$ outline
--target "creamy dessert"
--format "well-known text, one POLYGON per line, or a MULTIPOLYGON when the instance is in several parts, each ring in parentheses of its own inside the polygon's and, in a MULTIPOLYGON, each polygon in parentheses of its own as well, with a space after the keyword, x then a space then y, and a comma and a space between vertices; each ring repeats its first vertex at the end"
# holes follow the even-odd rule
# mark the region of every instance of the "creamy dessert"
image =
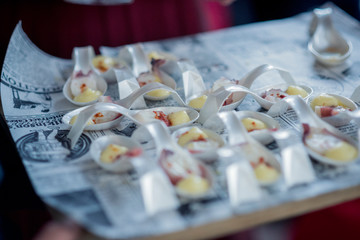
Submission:
MULTIPOLYGON (((212 93, 213 92, 220 88, 224 86, 228 86, 235 85, 239 84, 239 80, 230 79, 224 78, 226 77, 221 77, 221 78, 215 81, 211 89, 212 93)), ((234 93, 231 93, 229 97, 224 101, 223 106, 229 105, 230 104, 234 102, 234 93)))
POLYGON ((148 56, 148 57, 150 61, 155 60, 165 59, 166 57, 160 53, 155 51, 153 51, 149 53, 148 56))
POLYGON ((129 149, 126 147, 115 144, 109 144, 101 153, 100 157, 100 161, 104 163, 112 163, 121 158, 121 156, 122 156, 127 153, 129 149))
POLYGON ((181 146, 189 150, 189 152, 194 153, 198 153, 203 152, 210 149, 214 149, 218 148, 220 144, 216 141, 210 138, 209 137, 206 133, 197 127, 194 127, 179 136, 177 143, 181 146))
POLYGON ((207 99, 207 95, 202 95, 202 96, 195 98, 189 101, 188 105, 193 108, 200 109, 202 108, 205 103, 207 99))
POLYGON ((358 152, 357 148, 346 141, 335 136, 329 132, 325 129, 313 128, 306 124, 303 124, 304 134, 303 140, 306 146, 315 152, 323 156, 333 160, 346 162, 354 160, 358 157, 358 152))
MULTIPOLYGON (((140 86, 141 87, 147 84, 155 82, 162 83, 161 75, 159 67, 165 62, 165 60, 159 59, 152 59, 151 62, 152 67, 152 71, 150 72, 141 73, 137 79, 138 82, 140 86)), ((161 89, 157 89, 147 93, 146 95, 153 97, 164 98, 169 96, 171 92, 161 89)))
POLYGON ((185 133, 181 134, 177 141, 179 145, 183 147, 184 146, 190 142, 195 141, 205 141, 208 139, 208 135, 203 131, 197 127, 194 127, 187 131, 185 133))
MULTIPOLYGON (((122 114, 116 112, 108 111, 103 111, 95 114, 92 117, 87 123, 87 125, 90 125, 103 123, 112 121, 122 116, 122 114)), ((114 103, 110 96, 103 96, 98 99, 100 101, 98 102, 103 102, 114 103)), ((79 115, 76 115, 71 118, 69 123, 70 125, 74 125, 78 116, 79 115)))
POLYGON ((168 115, 168 119, 170 122, 170 126, 175 126, 180 125, 185 123, 190 122, 190 118, 185 110, 181 110, 183 111, 173 112, 168 115))
POLYGON ((71 93, 73 96, 73 100, 77 102, 90 102, 96 100, 102 95, 101 91, 97 90, 97 76, 91 71, 88 72, 90 73, 84 74, 80 71, 73 76, 71 80, 70 87, 71 93))
POLYGON ((186 157, 169 150, 163 150, 163 151, 160 157, 160 164, 168 176, 171 182, 180 192, 185 193, 189 195, 201 195, 207 192, 210 188, 210 183, 206 177, 206 171, 204 167, 192 159, 186 157))
POLYGON ((241 121, 244 126, 248 132, 251 132, 256 130, 267 129, 267 128, 266 124, 262 121, 254 118, 246 117, 248 118, 243 118, 241 121))
POLYGON ((128 157, 135 157, 141 155, 142 151, 140 148, 138 148, 130 149, 124 146, 116 144, 110 144, 101 152, 100 157, 100 161, 103 163, 113 163, 119 160, 123 157, 125 156, 128 157))
POLYGON ((274 89, 274 88, 267 90, 263 93, 262 92, 261 97, 271 102, 277 102, 285 98, 290 95, 298 95, 304 98, 308 96, 308 94, 304 89, 299 86, 290 85, 287 89, 287 90, 284 91, 280 89, 274 89))
POLYGON ((199 195, 197 194, 202 194, 206 193, 209 189, 209 182, 204 178, 199 176, 193 175, 189 175, 189 176, 182 179, 177 183, 176 187, 180 190, 189 194, 194 194, 199 195))
POLYGON ((118 64, 118 63, 114 58, 106 56, 99 55, 94 58, 93 58, 92 62, 93 66, 101 72, 105 72, 109 70, 109 69, 117 66, 118 64))
POLYGON ((274 182, 279 178, 279 174, 277 170, 263 160, 265 159, 261 157, 257 163, 252 163, 252 166, 254 170, 255 175, 258 181, 259 181, 263 183, 270 183, 274 182))
POLYGON ((319 117, 326 117, 333 116, 345 111, 350 111, 352 110, 340 101, 340 100, 333 96, 323 93, 313 99, 310 104, 311 107, 319 117))
MULTIPOLYGON (((166 125, 167 126, 175 126, 186 123, 190 121, 190 118, 185 110, 181 111, 175 112, 173 112, 167 115, 162 111, 153 111, 152 115, 153 117, 152 118, 163 121, 166 125)), ((139 118, 143 120, 143 121, 147 121, 148 116, 145 116, 149 114, 140 114, 143 115, 139 118)))
POLYGON ((279 178, 280 174, 277 169, 272 166, 271 164, 266 161, 266 157, 267 155, 263 151, 259 151, 258 146, 252 144, 246 143, 247 144, 243 144, 239 145, 241 148, 245 157, 250 163, 254 171, 256 177, 258 181, 262 183, 267 184, 274 182, 279 178))
POLYGON ((290 85, 285 92, 286 93, 289 95, 298 95, 302 97, 302 98, 306 98, 308 95, 308 94, 302 87, 293 85, 290 85))

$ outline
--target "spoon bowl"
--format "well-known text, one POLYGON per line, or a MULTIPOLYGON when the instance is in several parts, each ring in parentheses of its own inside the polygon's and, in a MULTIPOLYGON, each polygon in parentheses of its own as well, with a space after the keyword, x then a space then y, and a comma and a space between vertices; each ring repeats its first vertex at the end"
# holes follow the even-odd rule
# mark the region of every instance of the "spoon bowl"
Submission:
POLYGON ((205 198, 212 192, 214 181, 213 174, 208 167, 196 159, 187 151, 183 149, 174 141, 164 123, 160 122, 151 122, 142 126, 134 132, 134 135, 138 135, 145 128, 151 135, 155 142, 159 164, 168 177, 178 195, 183 198, 191 200, 195 200, 205 198), (196 188, 198 187, 203 189, 196 188))
POLYGON ((67 80, 63 87, 63 93, 66 99, 72 103, 79 106, 83 106, 90 105, 96 102, 100 96, 104 95, 107 89, 107 84, 105 80, 94 72, 92 68, 91 61, 94 55, 94 49, 90 46, 85 47, 75 47, 73 51, 73 58, 75 62, 73 71, 71 76, 67 80), (86 93, 87 90, 94 91, 100 91, 99 96, 97 96, 98 92, 93 94, 97 97, 95 100, 93 95, 88 101, 75 101, 74 97, 86 93))
MULTIPOLYGON (((89 131, 95 131, 109 129, 116 127, 119 125, 123 118, 123 116, 121 116, 117 118, 116 119, 105 122, 93 124, 86 125, 84 128, 84 130, 89 131)), ((74 117, 79 115, 81 111, 85 110, 88 107, 86 106, 84 107, 78 108, 74 110, 69 112, 63 116, 62 121, 65 124, 70 128, 72 126, 71 121, 73 118, 74 117)))
MULTIPOLYGON (((291 96, 283 100, 288 103, 293 108, 297 115, 302 125, 303 129, 303 135, 307 131, 311 134, 311 128, 317 130, 321 130, 327 134, 332 136, 340 140, 345 142, 357 150, 357 156, 351 160, 343 161, 333 159, 325 156, 315 151, 306 144, 304 143, 307 150, 311 157, 312 157, 320 162, 330 165, 339 166, 343 166, 358 160, 359 158, 358 143, 352 138, 318 117, 305 102, 304 100, 297 96, 291 96)), ((322 142, 326 140, 323 138, 322 142)))
MULTIPOLYGON (((95 103, 98 101, 97 99, 92 101, 86 102, 79 102, 74 100, 72 95, 70 86, 71 84, 71 76, 66 82, 64 85, 63 90, 63 94, 68 101, 75 105, 80 106, 87 106, 95 103)), ((107 90, 107 84, 105 80, 101 77, 97 77, 96 80, 96 84, 97 90, 98 90, 102 93, 101 96, 103 96, 107 90)))
MULTIPOLYGON (((319 116, 321 119, 330 124, 334 126, 340 126, 348 124, 351 120, 351 119, 347 114, 343 114, 346 112, 341 111, 335 115, 323 117, 319 116)), ((340 95, 327 93, 325 94, 335 98, 342 105, 347 109, 344 111, 354 111, 358 109, 357 105, 349 98, 340 95)), ((324 94, 316 94, 318 95, 314 95, 307 99, 307 103, 311 108, 314 112, 315 110, 315 105, 313 106, 314 99, 324 94)))
MULTIPOLYGON (((145 52, 142 44, 126 45, 119 53, 119 58, 125 62, 131 68, 134 75, 141 86, 143 86, 150 83, 146 81, 155 82, 160 82, 165 85, 173 89, 176 89, 176 83, 174 79, 169 75, 165 72, 160 69, 161 65, 166 61, 164 60, 155 60, 154 65, 149 59, 145 52)), ((144 95, 144 98, 154 101, 159 101, 168 98, 170 94, 161 93, 160 96, 149 95, 149 94, 144 95)))
POLYGON ((101 167, 108 171, 115 172, 127 172, 133 168, 131 161, 133 157, 138 157, 138 155, 134 156, 129 156, 123 155, 120 159, 113 161, 115 162, 107 163, 101 161, 101 154, 110 144, 114 144, 122 146, 127 148, 128 152, 135 151, 139 152, 139 154, 143 151, 140 144, 128 137, 116 135, 112 135, 110 136, 103 136, 93 141, 90 147, 90 153, 94 161, 101 167))
POLYGON ((256 130, 249 132, 250 136, 254 138, 256 140, 264 145, 266 145, 274 141, 274 139, 270 131, 275 131, 281 128, 278 122, 273 118, 266 114, 258 112, 250 111, 237 111, 239 112, 235 112, 235 113, 239 120, 241 120, 245 118, 253 118, 259 120, 265 124, 266 128, 267 129, 262 129, 256 130))
POLYGON ((114 69, 119 68, 120 68, 126 65, 126 63, 117 58, 115 58, 108 56, 103 55, 99 55, 92 58, 91 64, 92 68, 97 74, 103 78, 109 83, 116 83, 117 79, 115 74, 114 69))
POLYGON ((317 61, 321 63, 326 66, 330 66, 330 67, 339 65, 345 62, 346 59, 348 59, 352 52, 353 47, 350 41, 343 38, 340 34, 334 27, 331 20, 332 8, 326 8, 324 9, 316 9, 313 11, 314 17, 317 21, 316 27, 308 46, 309 51, 313 54, 317 61))
MULTIPOLYGON (((166 115, 176 112, 181 112, 181 116, 187 115, 189 119, 187 122, 182 122, 180 121, 178 125, 168 127, 172 131, 177 129, 191 124, 196 121, 199 116, 198 112, 192 109, 184 107, 161 107, 149 109, 141 110, 130 110, 128 109, 113 103, 97 103, 84 109, 79 113, 77 118, 68 135, 68 138, 71 139, 71 147, 73 148, 80 136, 88 122, 96 113, 106 111, 112 112, 119 113, 127 117, 133 121, 138 125, 141 125, 149 122, 158 121, 162 121, 155 118, 157 112, 161 112, 166 115)), ((177 121, 179 119, 174 119, 177 121)))
POLYGON ((237 148, 241 149, 244 157, 250 162, 254 169, 256 176, 257 167, 263 164, 275 170, 278 175, 272 179, 268 180, 260 179, 262 177, 267 178, 262 174, 258 174, 257 178, 261 186, 269 186, 275 184, 279 181, 280 177, 282 174, 281 166, 278 160, 270 150, 269 150, 253 138, 248 133, 244 126, 242 125, 237 117, 233 111, 229 112, 222 112, 217 114, 222 120, 227 128, 229 133, 228 140, 230 145, 237 148))
MULTIPOLYGON (((197 128, 208 136, 205 140, 199 140, 197 143, 199 143, 199 146, 190 147, 189 143, 186 144, 182 147, 186 149, 195 157, 206 162, 211 162, 215 160, 216 160, 217 156, 216 151, 217 153, 217 150, 225 145, 225 143, 223 139, 220 135, 213 131, 205 128, 198 127, 197 128), (210 143, 211 144, 206 144, 206 143, 210 143)), ((184 127, 186 128, 181 128, 177 130, 172 133, 172 137, 174 141, 178 142, 181 136, 189 131, 195 127, 184 127)), ((195 143, 197 142, 195 141, 190 141, 190 143, 195 143)))

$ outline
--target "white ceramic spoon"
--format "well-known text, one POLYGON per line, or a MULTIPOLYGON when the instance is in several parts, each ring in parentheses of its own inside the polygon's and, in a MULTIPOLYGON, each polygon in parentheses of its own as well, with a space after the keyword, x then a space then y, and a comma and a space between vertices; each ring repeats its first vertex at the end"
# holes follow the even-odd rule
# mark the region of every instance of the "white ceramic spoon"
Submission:
POLYGON ((351 54, 352 50, 352 46, 351 42, 343 38, 340 34, 334 27, 331 20, 332 8, 326 8, 324 9, 316 9, 313 11, 314 15, 316 28, 308 45, 309 50, 315 57, 319 62, 327 66, 335 66, 344 63, 346 59, 348 59, 351 54))
POLYGON ((171 113, 181 111, 185 111, 189 117, 190 121, 186 123, 174 126, 170 126, 169 129, 173 131, 177 129, 191 124, 196 121, 199 115, 198 112, 190 108, 182 107, 161 107, 149 109, 141 110, 130 110, 128 109, 113 103, 97 103, 84 109, 79 113, 74 125, 72 126, 68 136, 71 140, 71 148, 73 148, 83 131, 87 123, 92 117, 96 113, 104 111, 109 111, 119 113, 129 118, 133 121, 138 125, 153 121, 161 121, 154 118, 154 111, 161 111, 167 115, 171 113))
POLYGON ((268 64, 265 64, 255 68, 251 71, 243 78, 239 81, 239 85, 234 85, 226 86, 222 87, 215 91, 209 94, 207 99, 204 105, 200 111, 200 116, 198 122, 203 123, 212 116, 221 110, 225 101, 230 95, 232 93, 242 93, 251 95, 260 105, 263 108, 270 111, 273 114, 279 111, 278 105, 274 108, 272 108, 275 102, 269 101, 259 95, 269 89, 275 88, 279 88, 285 91, 289 86, 298 86, 302 88, 306 91, 308 95, 303 99, 307 99, 311 95, 313 91, 310 87, 303 85, 298 85, 293 78, 290 73, 286 71, 268 64), (249 89, 253 82, 260 76, 271 71, 276 71, 284 82, 279 84, 265 87, 253 90, 249 89))
MULTIPOLYGON (((312 127, 319 129, 324 129, 332 135, 339 139, 340 139, 348 143, 354 147, 358 150, 359 148, 357 142, 349 136, 343 133, 336 128, 319 118, 311 109, 305 102, 304 100, 297 96, 291 96, 284 99, 283 101, 288 103, 292 107, 296 113, 299 119, 300 123, 305 124, 312 127)), ((308 146, 305 144, 307 150, 311 157, 312 157, 320 162, 331 165, 339 166, 348 164, 353 162, 359 159, 359 150, 356 158, 348 161, 340 161, 328 158, 314 151, 308 146)), ((357 110, 353 115, 358 115, 357 110)), ((349 111, 348 114, 352 114, 349 111)))
MULTIPOLYGON (((90 105, 98 101, 97 99, 92 101, 86 102, 79 102, 74 100, 74 94, 72 88, 73 81, 75 81, 81 78, 85 78, 86 77, 91 78, 91 82, 95 81, 95 85, 93 90, 99 90, 101 93, 101 95, 104 95, 107 89, 107 84, 105 80, 94 72, 93 72, 91 64, 91 60, 93 55, 94 55, 94 51, 92 47, 88 46, 89 47, 76 47, 73 52, 73 56, 75 63, 72 75, 67 80, 63 87, 63 93, 66 99, 72 103, 79 106, 83 106, 90 105)), ((79 92, 81 87, 79 86, 79 92)))
POLYGON ((240 121, 241 120, 245 118, 253 118, 259 120, 265 124, 266 125, 266 129, 262 129, 256 130, 249 132, 250 136, 252 137, 259 142, 265 145, 266 145, 274 141, 274 139, 270 131, 275 131, 281 128, 278 122, 274 119, 268 115, 263 113, 251 111, 238 111, 234 113, 236 114, 240 121))
POLYGON ((175 141, 171 138, 170 134, 164 123, 160 122, 153 122, 144 125, 135 131, 133 135, 140 134, 137 132, 142 132, 144 127, 150 133, 156 144, 157 155, 159 159, 159 164, 162 168, 169 178, 179 196, 189 199, 197 199, 207 197, 212 190, 214 182, 213 175, 208 167, 207 167, 202 163, 194 158, 191 154, 177 145, 175 141), (192 175, 199 176, 207 180, 209 186, 207 190, 201 193, 190 193, 180 189, 177 185, 181 180, 192 175))
MULTIPOLYGON (((180 106, 185 106, 185 104, 180 97, 176 91, 160 83, 151 83, 141 88, 138 88, 126 97, 115 102, 117 104, 128 109, 133 107, 141 97, 148 92, 158 89, 164 89, 170 92, 174 99, 178 102, 180 106)), ((109 129, 115 127, 119 124, 123 117, 118 117, 118 118, 101 123, 91 124, 85 126, 84 130, 100 130, 109 129)), ((71 119, 76 116, 87 107, 82 107, 69 112, 62 117, 62 122, 70 126, 71 119)), ((98 112, 103 112, 102 110, 98 112)))
MULTIPOLYGON (((349 111, 354 111, 358 109, 357 105, 350 99, 346 97, 340 95, 327 93, 326 94, 335 98, 342 104, 346 106, 349 110, 339 112, 339 113, 333 116, 323 117, 321 117, 321 119, 334 126, 340 126, 348 124, 351 120, 352 119, 348 117, 350 116, 345 113, 349 111)), ((315 111, 315 110, 312 105, 312 103, 315 99, 321 95, 322 94, 316 94, 318 95, 314 95, 307 99, 307 103, 311 108, 311 109, 315 111)))
POLYGON ((115 172, 127 172, 133 168, 132 162, 131 162, 133 158, 137 158, 142 154, 142 150, 141 145, 137 142, 128 137, 116 135, 112 135, 108 136, 103 136, 97 139, 91 143, 90 149, 90 153, 94 161, 101 167, 108 171, 115 172), (134 156, 125 154, 115 161, 111 163, 106 163, 101 160, 101 154, 110 144, 114 144, 122 146, 128 148, 128 151, 131 152, 137 151, 138 154, 134 156))
MULTIPOLYGON (((198 70, 192 61, 188 60, 179 60, 178 65, 182 73, 182 78, 184 87, 185 103, 189 106, 199 111, 203 108, 198 108, 190 106, 189 103, 193 100, 204 95, 207 96, 213 92, 215 92, 211 89, 206 89, 204 81, 198 70)), ((222 111, 227 111, 232 110, 238 107, 241 103, 245 96, 245 94, 238 92, 234 92, 232 98, 233 102, 224 106, 220 106, 222 111)), ((223 85, 227 86, 232 85, 237 85, 234 83, 227 83, 223 85)), ((221 81, 222 79, 216 80, 221 81)))
MULTIPOLYGON (((122 49, 119 54, 120 59, 125 60, 126 64, 130 66, 136 78, 139 78, 140 75, 146 73, 151 74, 153 73, 151 64, 143 48, 142 44, 135 44, 133 45, 129 45, 122 49)), ((157 73, 163 84, 168 86, 173 89, 176 89, 176 83, 174 79, 162 70, 158 69, 157 73)), ((145 98, 153 101, 162 100, 166 99, 168 96, 166 95, 159 97, 147 95, 144 95, 145 98)))
POLYGON ((241 124, 234 111, 229 111, 227 112, 222 112, 217 114, 224 123, 228 130, 228 140, 230 145, 239 147, 244 154, 247 160, 255 164, 259 162, 261 158, 266 164, 268 164, 278 172, 279 177, 274 180, 276 181, 266 182, 258 180, 261 186, 268 186, 274 184, 279 180, 282 173, 281 167, 278 161, 272 152, 270 151, 261 144, 251 137, 243 125, 241 124))
POLYGON ((184 145, 183 148, 186 149, 197 158, 206 162, 210 162, 216 160, 217 156, 216 152, 217 150, 225 145, 225 143, 222 137, 218 134, 213 131, 208 129, 195 126, 191 126, 193 127, 189 127, 181 128, 173 132, 172 135, 174 141, 178 142, 179 138, 185 133, 192 129, 193 128, 197 128, 206 134, 208 138, 203 141, 191 141, 184 145), (194 148, 190 148, 189 144, 192 144, 190 143, 199 144, 194 146, 194 148))
POLYGON ((125 62, 118 58, 104 55, 100 55, 93 57, 91 63, 92 68, 98 75, 102 77, 109 83, 114 83, 116 82, 116 78, 114 70, 122 67, 127 66, 125 62))

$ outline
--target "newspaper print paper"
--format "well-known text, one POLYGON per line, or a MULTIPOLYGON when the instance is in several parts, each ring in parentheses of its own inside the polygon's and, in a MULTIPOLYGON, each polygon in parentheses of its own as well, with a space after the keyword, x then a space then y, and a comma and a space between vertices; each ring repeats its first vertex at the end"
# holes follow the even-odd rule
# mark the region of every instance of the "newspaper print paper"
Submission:
MULTIPOLYGON (((176 210, 150 217, 145 214, 138 175, 134 170, 124 174, 113 174, 99 168, 90 157, 88 150, 92 141, 100 136, 114 134, 131 136, 136 127, 130 120, 124 119, 118 127, 110 130, 85 132, 81 137, 75 148, 71 150, 66 127, 61 121, 62 116, 76 107, 65 100, 62 94, 62 87, 72 70, 72 61, 51 56, 38 49, 27 37, 19 23, 15 29, 9 44, 1 75, 1 99, 6 120, 28 174, 37 193, 46 203, 75 219, 93 233, 104 237, 124 239, 164 234, 228 218, 237 214, 243 214, 311 197, 360 184, 360 164, 356 163, 349 167, 331 167, 312 161, 317 177, 315 182, 290 188, 281 183, 275 188, 262 188, 263 199, 257 201, 239 205, 234 211, 231 207, 227 193, 224 166, 215 162, 211 166, 217 174, 214 194, 210 198, 195 202, 181 201, 181 206, 176 210)), ((167 40, 144 43, 145 48, 150 51, 157 50, 168 52, 180 58, 188 58, 193 60, 203 77, 207 88, 211 87, 213 82, 222 76, 238 79, 257 66, 266 63, 288 70, 300 84, 310 85, 316 93, 324 91, 350 97, 354 89, 358 85, 360 72, 360 24, 336 7, 330 4, 334 9, 333 23, 344 36, 352 41, 355 50, 349 60, 352 65, 348 68, 339 68, 327 69, 314 62, 314 58, 307 49, 309 27, 311 16, 310 11, 288 19, 238 26, 224 30, 167 40)), ((290 110, 276 119, 280 122, 281 128, 299 130, 295 113, 290 110)), ((261 111, 260 107, 249 95, 237 109, 261 111)), ((339 128, 344 132, 356 138, 357 127, 352 123, 339 128)), ((106 94, 118 99, 117 83, 110 84, 106 94)), ((155 158, 155 149, 152 141, 143 145, 147 154, 155 158)), ((147 102, 148 106, 176 105, 175 101, 165 100, 157 102, 147 102)), ((184 97, 181 80, 175 73, 179 95, 184 97)), ((276 154, 280 153, 275 143, 266 146, 276 154)), ((272 82, 271 77, 255 84, 263 86, 272 82)), ((118 48, 104 48, 116 55, 118 48)))

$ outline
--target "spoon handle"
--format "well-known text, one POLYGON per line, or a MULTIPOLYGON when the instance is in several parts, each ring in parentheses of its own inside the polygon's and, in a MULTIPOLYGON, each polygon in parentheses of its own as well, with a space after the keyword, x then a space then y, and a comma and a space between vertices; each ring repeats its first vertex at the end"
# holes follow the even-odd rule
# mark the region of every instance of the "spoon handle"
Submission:
POLYGON ((143 87, 137 89, 127 96, 127 97, 117 101, 118 104, 126 108, 130 108, 136 100, 147 93, 157 89, 163 89, 170 92, 170 93, 177 102, 182 106, 186 106, 184 102, 175 90, 161 83, 155 82, 144 85, 143 87))
POLYGON ((313 12, 317 22, 317 26, 315 27, 333 28, 332 19, 331 21, 332 9, 330 8, 315 8, 313 12))
POLYGON ((231 93, 238 92, 242 92, 250 94, 263 108, 268 109, 275 103, 273 103, 259 96, 258 94, 251 90, 243 86, 237 85, 230 85, 232 86, 227 86, 224 88, 228 91, 233 92, 231 93))
POLYGON ((218 114, 220 118, 224 123, 229 133, 229 141, 230 145, 237 145, 249 142, 247 130, 245 128, 238 118, 236 116, 234 112, 235 111, 230 111, 226 112, 222 112, 218 114))
POLYGON ((282 79, 287 83, 290 85, 295 85, 295 82, 293 78, 289 72, 279 68, 273 66, 268 64, 264 64, 257 67, 251 71, 244 77, 239 81, 239 85, 241 85, 245 87, 250 88, 253 82, 260 76, 268 72, 273 71, 277 71, 282 79))
POLYGON ((88 46, 84 47, 75 47, 73 51, 73 57, 75 62, 74 69, 73 73, 76 73, 80 71, 84 74, 86 74, 90 71, 92 70, 91 64, 91 60, 93 56, 94 58, 94 51, 92 47, 91 46, 88 46))
POLYGON ((283 99, 282 101, 286 101, 293 109, 296 113, 301 123, 305 123, 314 126, 318 126, 323 124, 323 121, 320 119, 318 117, 310 108, 305 102, 302 98, 296 95, 297 96, 289 96, 283 99))
POLYGON ((356 87, 351 96, 350 99, 356 103, 358 105, 360 105, 360 85, 356 87))
POLYGON ((163 149, 167 149, 172 150, 175 148, 178 148, 171 138, 170 134, 168 129, 163 122, 157 122, 159 121, 155 122, 151 122, 144 125, 143 125, 149 132, 153 138, 156 144, 157 152, 160 153, 163 149))
MULTIPOLYGON (((135 91, 140 88, 139 84, 135 77, 129 68, 129 67, 126 66, 118 69, 114 69, 114 70, 118 85, 119 96, 120 100, 121 101, 126 98, 130 95, 135 91)), ((136 108, 146 108, 146 104, 144 99, 142 98, 138 98, 140 99, 134 99, 134 101, 129 104, 130 103, 119 104, 127 108, 129 108, 132 106, 136 108)))
POLYGON ((204 83, 203 79, 200 73, 192 61, 188 60, 180 60, 179 62, 178 60, 178 65, 182 73, 182 77, 184 89, 185 101, 187 104, 191 98, 206 91, 206 87, 204 83))
POLYGON ((202 124, 203 124, 211 117, 217 114, 223 105, 224 101, 230 96, 231 92, 226 90, 223 86, 215 91, 209 94, 204 105, 201 109, 200 111, 200 115, 197 121, 198 122, 202 124))
POLYGON ((138 121, 132 117, 133 111, 131 111, 123 107, 116 104, 110 103, 97 103, 95 104, 90 106, 86 108, 79 113, 74 125, 72 127, 68 135, 68 137, 71 141, 71 148, 73 148, 81 135, 87 123, 91 118, 93 115, 99 112, 106 111, 111 111, 119 113, 124 115, 128 117, 132 120, 136 122, 138 121))
POLYGON ((229 94, 239 92, 247 93, 253 96, 254 98, 263 108, 268 109, 273 105, 273 103, 264 99, 254 92, 247 88, 243 86, 237 85, 231 85, 229 86, 224 86, 209 94, 207 99, 203 107, 201 108, 199 117, 198 122, 204 124, 207 120, 208 119, 218 113, 223 105, 224 101, 231 95, 229 94))
POLYGON ((141 44, 136 44, 134 45, 129 45, 127 48, 132 58, 132 68, 135 75, 135 76, 139 76, 142 73, 146 72, 150 72, 151 70, 150 64, 145 53, 141 44))
POLYGON ((280 130, 272 133, 273 136, 279 146, 281 152, 282 160, 282 167, 285 180, 287 186, 291 187, 295 185, 312 182, 316 179, 315 173, 305 148, 299 136, 294 133, 287 130, 280 130))

